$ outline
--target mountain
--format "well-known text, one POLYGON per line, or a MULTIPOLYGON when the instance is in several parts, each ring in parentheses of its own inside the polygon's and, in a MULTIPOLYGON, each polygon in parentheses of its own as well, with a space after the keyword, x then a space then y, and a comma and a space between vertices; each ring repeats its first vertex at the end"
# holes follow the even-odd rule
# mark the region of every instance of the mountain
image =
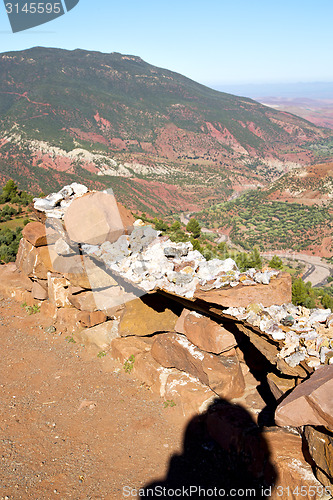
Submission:
POLYGON ((221 233, 228 234, 232 241, 240 245, 245 249, 251 249, 257 244, 261 250, 270 251, 291 249, 299 252, 331 258, 333 254, 333 163, 325 163, 316 165, 297 168, 282 176, 265 188, 254 190, 244 194, 231 201, 213 206, 197 214, 198 219, 207 227, 218 228, 221 233))
POLYGON ((229 198, 233 192, 251 186, 265 185, 292 167, 313 162, 315 147, 326 148, 332 140, 333 132, 316 126, 305 120, 288 113, 280 112, 249 99, 213 90, 176 73, 150 65, 138 57, 116 53, 107 54, 77 50, 72 51, 38 47, 23 51, 0 54, 0 181, 12 178, 22 187, 50 192, 75 179, 97 188, 112 186, 120 199, 131 208, 152 213, 167 213, 186 210, 194 210, 229 198))

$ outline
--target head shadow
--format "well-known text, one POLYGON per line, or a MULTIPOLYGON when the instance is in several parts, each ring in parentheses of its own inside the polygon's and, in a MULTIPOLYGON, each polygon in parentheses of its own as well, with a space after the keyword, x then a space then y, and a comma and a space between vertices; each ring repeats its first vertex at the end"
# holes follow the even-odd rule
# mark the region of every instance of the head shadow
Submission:
POLYGON ((247 410, 238 404, 234 404, 218 397, 203 414, 194 416, 188 423, 184 432, 182 453, 173 455, 170 460, 166 478, 144 485, 142 494, 142 498, 171 498, 176 489, 184 497, 188 496, 193 499, 206 497, 217 498, 235 493, 233 497, 248 496, 255 498, 270 498, 272 489, 277 477, 276 471, 270 459, 270 452, 268 444, 262 431, 247 410))

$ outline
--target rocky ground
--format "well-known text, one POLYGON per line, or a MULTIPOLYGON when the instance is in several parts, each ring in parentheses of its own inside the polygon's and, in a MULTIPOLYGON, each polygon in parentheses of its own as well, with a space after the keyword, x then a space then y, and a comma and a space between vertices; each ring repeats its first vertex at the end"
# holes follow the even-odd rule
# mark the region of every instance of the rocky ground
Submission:
POLYGON ((156 479, 164 479, 170 457, 181 450, 184 421, 178 414, 176 408, 164 408, 163 401, 155 397, 129 374, 122 371, 107 358, 99 359, 96 354, 77 344, 67 342, 64 335, 45 333, 51 321, 39 314, 29 315, 16 301, 1 297, 0 302, 0 379, 1 395, 0 418, 0 499, 89 499, 122 498, 122 488, 127 485, 137 489, 156 479))

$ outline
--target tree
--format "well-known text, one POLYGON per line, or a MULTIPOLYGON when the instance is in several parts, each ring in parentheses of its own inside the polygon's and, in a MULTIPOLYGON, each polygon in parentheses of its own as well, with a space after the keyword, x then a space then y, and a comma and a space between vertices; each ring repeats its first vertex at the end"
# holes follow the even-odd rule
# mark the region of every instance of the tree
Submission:
POLYGON ((201 233, 201 227, 199 223, 195 218, 191 218, 186 227, 186 230, 191 233, 192 233, 193 238, 199 238, 199 237, 201 233))
POLYGON ((170 230, 173 232, 177 231, 181 229, 181 225, 179 221, 176 221, 171 225, 170 230))
POLYGON ((3 188, 2 198, 3 197, 4 198, 4 202, 10 201, 17 195, 17 191, 18 189, 14 181, 12 180, 13 179, 9 180, 3 188))
MULTIPOLYGON (((297 278, 292 285, 292 300, 293 304, 298 305, 306 305, 306 301, 309 296, 309 287, 306 286, 301 278, 297 278)), ((310 286, 311 288, 311 283, 310 286)))
POLYGON ((278 256, 274 255, 271 260, 270 259, 269 265, 271 268, 279 270, 283 268, 283 263, 281 259, 278 256))

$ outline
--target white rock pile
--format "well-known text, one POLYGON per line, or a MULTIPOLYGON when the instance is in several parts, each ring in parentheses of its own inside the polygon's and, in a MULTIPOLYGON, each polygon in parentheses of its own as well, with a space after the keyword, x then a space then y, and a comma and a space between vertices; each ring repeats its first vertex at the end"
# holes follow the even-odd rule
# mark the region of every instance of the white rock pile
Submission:
POLYGON ((252 304, 246 308, 242 307, 225 309, 224 313, 243 321, 259 329, 270 336, 276 341, 281 341, 283 346, 279 352, 278 356, 283 359, 289 366, 293 367, 297 366, 300 362, 305 361, 310 368, 317 368, 323 364, 333 364, 333 315, 331 309, 311 309, 301 306, 296 306, 292 304, 286 304, 279 306, 264 307, 260 304, 252 304))

